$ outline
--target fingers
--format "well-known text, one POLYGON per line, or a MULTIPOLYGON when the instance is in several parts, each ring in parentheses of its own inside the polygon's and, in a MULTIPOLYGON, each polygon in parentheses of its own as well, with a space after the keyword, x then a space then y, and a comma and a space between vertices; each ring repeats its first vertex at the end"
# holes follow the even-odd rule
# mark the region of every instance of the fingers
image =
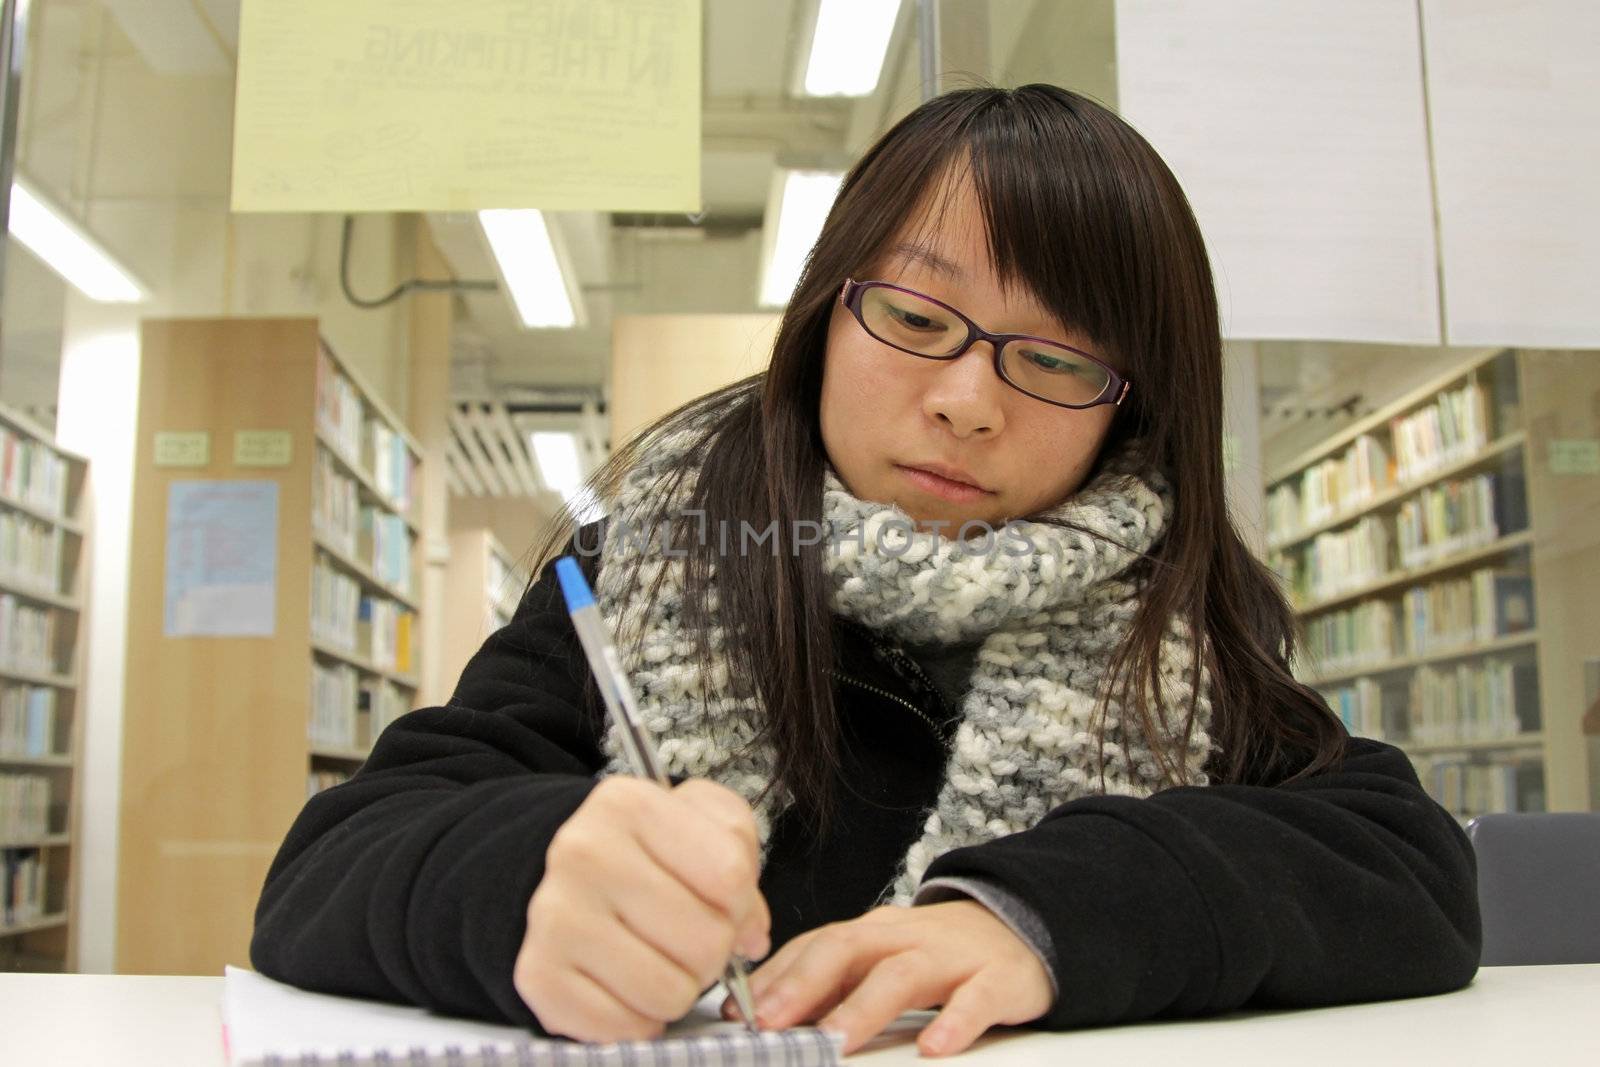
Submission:
POLYGON ((746 803, 733 792, 708 781, 690 780, 669 793, 670 806, 645 825, 639 836, 640 843, 656 862, 713 907, 730 917, 752 943, 745 945, 755 956, 764 954, 763 944, 754 934, 766 935, 769 922, 758 888, 760 872, 759 844, 753 814, 746 803))
POLYGON ((950 983, 950 977, 935 965, 935 961, 922 952, 913 950, 880 959, 857 985, 817 1024, 823 1029, 844 1035, 843 1053, 849 1054, 880 1032, 905 1011, 925 1008, 941 1002, 950 983))
POLYGON ((753 903, 743 922, 739 925, 735 943, 740 954, 748 961, 759 961, 769 953, 771 945, 770 929, 771 923, 770 910, 758 887, 754 896, 753 903))
MULTIPOLYGON (((955 989, 934 1021, 922 1029, 917 1040, 918 1051, 926 1057, 952 1055, 965 1051, 992 1026, 1005 1023, 1004 1013, 994 1008, 994 985, 977 976, 955 989)), ((875 1011, 871 1004, 850 1022, 842 1024, 834 1010, 818 1024, 822 1028, 846 1033, 845 1053, 859 1049, 860 1044, 886 1028, 900 1012, 934 1006, 936 998, 925 996, 907 996, 908 1001, 925 1001, 921 1004, 909 1003, 890 1014, 889 1001, 878 1001, 875 1011)), ((730 1022, 738 1019, 737 1008, 731 997, 722 1002, 721 1015, 730 1022)))
POLYGON ((943 1005, 940 1015, 919 1037, 919 1048, 927 1055, 945 1055, 964 1050, 991 1025, 1025 1023, 1050 1009, 1051 977, 1032 951, 981 905, 954 902, 917 908, 880 908, 861 918, 812 931, 787 944, 751 977, 762 1027, 782 1028, 810 1020, 843 1036, 843 1052, 852 1054, 904 1012, 943 1005))
MULTIPOLYGON (((780 1028, 818 1017, 834 1008, 880 961, 909 947, 897 923, 869 916, 862 919, 829 925, 789 943, 752 977, 752 992, 757 1000, 757 1014, 765 1027, 780 1028)), ((906 909, 879 909, 886 912, 906 909)))
POLYGON ((947 1000, 935 1020, 922 1030, 917 1041, 919 1051, 926 1056, 944 1056, 964 1051, 994 1024, 1007 1022, 1004 1006, 998 1002, 999 984, 989 980, 985 971, 957 987, 947 1000))
POLYGON ((770 949, 770 912, 759 890, 760 849, 754 816, 748 804, 734 792, 708 780, 690 779, 670 792, 671 808, 657 816, 656 832, 641 833, 640 844, 662 868, 711 906, 730 918, 736 927, 735 947, 745 958, 762 958, 770 949), (658 832, 661 826, 670 827, 670 834, 658 832))
POLYGON ((774 990, 779 986, 781 978, 787 974, 810 943, 829 928, 823 927, 795 937, 751 974, 749 984, 752 997, 756 1004, 758 1015, 764 1023, 775 1017, 774 1009, 786 1007, 788 989, 783 990, 784 996, 775 995, 774 990))
POLYGON ((586 973, 576 969, 559 971, 541 960, 525 966, 519 959, 514 983, 518 993, 548 1033, 581 1041, 650 1040, 664 1032, 664 1024, 634 1011, 618 1000, 586 973))
MULTIPOLYGON (((540 885, 529 907, 527 931, 515 965, 514 984, 537 1014, 546 1008, 545 1001, 529 999, 530 992, 547 998, 560 983, 560 976, 582 970, 610 996, 634 1014, 655 1022, 679 1018, 704 988, 698 977, 634 932, 611 913, 583 905, 564 885, 540 885)), ((557 1004, 566 1003, 558 992, 554 999, 557 1004)))
POLYGON ((739 796, 713 783, 690 781, 669 792, 646 780, 612 777, 598 785, 580 810, 554 835, 546 867, 584 878, 607 894, 619 883, 605 876, 625 867, 624 881, 632 880, 638 859, 617 840, 619 831, 652 863, 731 921, 738 932, 736 943, 747 955, 765 955, 771 918, 759 891, 759 851, 753 813, 739 796))
POLYGON ((688 779, 671 790, 673 797, 691 804, 703 813, 726 827, 733 833, 743 839, 752 853, 759 852, 759 840, 753 812, 746 801, 732 790, 707 779, 688 779))
POLYGON ((569 960, 574 969, 585 973, 612 997, 632 1012, 649 1020, 665 1023, 679 1018, 696 999, 707 983, 625 927, 602 916, 596 921, 584 922, 572 931, 573 944, 580 947, 581 958, 569 960))
POLYGON ((658 867, 652 865, 615 884, 612 904, 621 926, 669 958, 698 981, 700 990, 711 984, 722 971, 734 949, 738 933, 727 918, 658 867))
POLYGON ((759 890, 759 855, 753 813, 737 795, 708 783, 672 791, 638 779, 613 778, 600 783, 554 836, 546 852, 545 873, 529 901, 524 939, 512 974, 517 991, 549 1031, 604 1042, 659 1033, 659 1024, 681 1017, 724 969, 734 949, 757 957, 769 951, 770 914, 759 890))

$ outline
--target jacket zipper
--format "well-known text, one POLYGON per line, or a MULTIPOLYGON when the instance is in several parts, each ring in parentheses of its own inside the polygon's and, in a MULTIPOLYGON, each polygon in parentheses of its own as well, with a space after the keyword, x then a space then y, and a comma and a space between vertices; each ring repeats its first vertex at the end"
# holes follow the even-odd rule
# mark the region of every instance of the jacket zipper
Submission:
POLYGON ((883 697, 906 708, 930 726, 942 742, 944 738, 943 732, 938 723, 922 710, 904 699, 886 690, 835 671, 828 672, 841 680, 883 697))
POLYGON ((933 696, 939 708, 949 716, 950 709, 940 690, 926 674, 916 661, 896 646, 881 646, 895 659, 909 668, 933 696))

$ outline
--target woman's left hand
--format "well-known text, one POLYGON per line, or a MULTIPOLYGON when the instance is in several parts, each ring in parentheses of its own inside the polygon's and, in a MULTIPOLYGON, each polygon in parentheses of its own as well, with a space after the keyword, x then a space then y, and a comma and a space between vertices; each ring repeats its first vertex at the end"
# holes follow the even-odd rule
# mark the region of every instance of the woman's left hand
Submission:
POLYGON ((844 1053, 852 1053, 905 1011, 943 1006, 938 1016, 919 1033, 918 1048, 923 1055, 945 1055, 963 1051, 992 1025, 1026 1023, 1044 1014, 1052 1005, 1052 984, 1045 967, 1031 949, 985 907, 969 899, 914 907, 882 906, 855 920, 830 924, 794 938, 750 976, 761 1028, 777 1029, 809 1022, 844 1035, 844 1053))

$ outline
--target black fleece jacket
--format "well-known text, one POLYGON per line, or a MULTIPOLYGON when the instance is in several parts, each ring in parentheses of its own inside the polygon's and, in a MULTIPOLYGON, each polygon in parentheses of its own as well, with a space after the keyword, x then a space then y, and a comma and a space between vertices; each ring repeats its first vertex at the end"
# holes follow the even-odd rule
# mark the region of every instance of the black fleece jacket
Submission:
MULTIPOLYGON (((1283 785, 1176 787, 1147 798, 1089 797, 1061 805, 1031 830, 943 855, 926 874, 980 879, 1013 893, 1042 919, 1054 949, 1058 1000, 1034 1026, 1056 1028, 1219 1012, 1243 1006, 1308 1006, 1444 992, 1468 984, 1478 965, 1480 935, 1473 855, 1459 825, 1424 793, 1406 756, 1391 746, 1352 737, 1338 770, 1283 785)), ((511 985, 527 903, 542 873, 547 843, 597 780, 603 719, 551 568, 545 568, 508 626, 493 635, 468 665, 448 705, 413 711, 387 728, 354 778, 307 801, 270 868, 257 909, 250 957, 260 972, 304 988, 419 1004, 438 1011, 538 1025, 511 985)), ((771 907, 775 948, 805 930, 865 913, 889 884, 941 786, 954 716, 906 655, 854 623, 837 623, 842 763, 836 782, 840 815, 820 840, 786 815, 775 822, 761 887, 771 907)), ((599 559, 582 561, 593 582, 599 559)))

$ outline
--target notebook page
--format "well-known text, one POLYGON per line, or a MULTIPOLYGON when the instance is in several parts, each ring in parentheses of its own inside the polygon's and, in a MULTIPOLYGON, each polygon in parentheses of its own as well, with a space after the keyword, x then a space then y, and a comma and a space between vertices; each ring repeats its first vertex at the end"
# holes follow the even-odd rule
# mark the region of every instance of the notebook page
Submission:
POLYGON ((600 1046, 540 1039, 519 1027, 431 1015, 420 1008, 306 992, 244 969, 228 967, 225 973, 223 1014, 231 1067, 283 1064, 357 1064, 398 1062, 413 1067, 434 1063, 471 1065, 496 1063, 572 1067, 639 1064, 708 1067, 760 1064, 764 1067, 825 1067, 839 1062, 839 1044, 812 1028, 750 1035, 740 1024, 722 1022, 704 1009, 721 1001, 709 996, 691 1017, 671 1027, 663 1040, 600 1046))

